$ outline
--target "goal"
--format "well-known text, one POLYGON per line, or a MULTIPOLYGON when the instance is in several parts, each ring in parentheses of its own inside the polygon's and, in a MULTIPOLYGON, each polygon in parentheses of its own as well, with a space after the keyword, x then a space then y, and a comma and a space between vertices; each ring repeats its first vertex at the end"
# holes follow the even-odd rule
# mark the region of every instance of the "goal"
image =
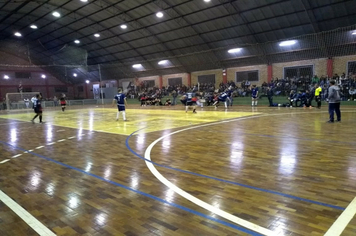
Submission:
POLYGON ((38 92, 23 92, 21 93, 6 93, 6 107, 8 111, 12 110, 25 109, 32 109, 32 105, 31 98, 40 93, 38 92), (28 107, 25 101, 26 98, 26 100, 28 99, 29 100, 28 107))

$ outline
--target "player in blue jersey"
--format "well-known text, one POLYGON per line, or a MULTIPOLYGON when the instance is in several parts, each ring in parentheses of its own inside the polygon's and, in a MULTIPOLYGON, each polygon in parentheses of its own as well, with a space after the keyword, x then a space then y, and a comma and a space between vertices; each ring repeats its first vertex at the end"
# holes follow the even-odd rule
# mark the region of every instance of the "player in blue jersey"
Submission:
POLYGON ((118 109, 117 115, 116 117, 116 121, 120 120, 119 119, 119 114, 122 113, 123 120, 126 121, 125 105, 126 107, 127 105, 126 97, 121 88, 118 89, 118 94, 114 97, 112 105, 114 106, 115 102, 116 102, 118 109))
POLYGON ((193 113, 196 113, 196 103, 197 99, 195 93, 191 92, 189 92, 184 95, 182 100, 181 100, 184 104, 185 102, 185 110, 187 114, 188 108, 189 106, 193 107, 193 113))
POLYGON ((223 102, 225 106, 225 109, 227 109, 227 102, 231 102, 230 99, 230 98, 232 91, 228 89, 225 90, 225 91, 219 94, 217 101, 215 101, 213 105, 217 108, 218 104, 221 102, 223 102))
POLYGON ((40 123, 42 123, 42 110, 41 101, 42 97, 41 94, 37 94, 36 97, 37 98, 33 100, 33 103, 34 111, 36 114, 31 121, 33 124, 34 122, 34 121, 38 116, 39 118, 40 123))
POLYGON ((258 94, 258 87, 257 89, 256 85, 253 85, 251 90, 252 102, 252 106, 257 106, 258 94))

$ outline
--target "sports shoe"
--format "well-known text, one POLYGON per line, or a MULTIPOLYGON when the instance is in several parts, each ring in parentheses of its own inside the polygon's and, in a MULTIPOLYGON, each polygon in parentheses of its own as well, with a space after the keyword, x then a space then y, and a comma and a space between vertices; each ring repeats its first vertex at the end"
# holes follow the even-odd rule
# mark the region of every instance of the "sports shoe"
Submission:
POLYGON ((336 120, 336 122, 340 123, 342 121, 340 120, 336 120))
POLYGON ((333 123, 335 122, 330 120, 328 121, 326 122, 328 123, 333 123))
POLYGON ((33 119, 31 121, 33 125, 35 123, 33 119))

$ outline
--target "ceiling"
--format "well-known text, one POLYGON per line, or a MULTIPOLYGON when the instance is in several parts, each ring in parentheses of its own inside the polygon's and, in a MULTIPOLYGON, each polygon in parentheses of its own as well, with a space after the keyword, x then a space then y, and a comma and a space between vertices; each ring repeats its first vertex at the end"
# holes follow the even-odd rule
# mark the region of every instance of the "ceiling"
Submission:
MULTIPOLYGON (((98 79, 98 68, 97 64, 101 64, 101 74, 119 79, 123 78, 196 71, 247 65, 264 64, 287 61, 351 54, 356 54, 355 41, 356 35, 351 35, 356 29, 356 0, 212 0, 208 2, 201 0, 101 0, 84 2, 77 0, 0 1, 0 49, 15 54, 21 55, 32 63, 40 65, 73 65, 69 70, 77 70, 82 74, 91 73, 98 79), (295 45, 284 48, 278 46, 281 40, 296 39, 295 45), (23 50, 9 50, 8 42, 14 43, 23 50), (226 51, 232 48, 243 48, 239 52, 230 54, 226 51), (55 10, 62 15, 58 18, 52 15, 55 10), (132 68, 132 64, 142 64, 142 68, 132 68), (156 16, 157 11, 163 13, 162 19, 156 16), (14 32, 21 32, 21 37, 14 36, 14 32), (162 60, 167 60, 166 64, 157 64, 162 60), (38 29, 29 28, 33 23, 38 29), (121 28, 122 23, 126 25, 126 29, 121 28), (78 45, 74 40, 81 40, 78 45), (100 33, 100 37, 93 36, 100 33)), ((79 78, 72 78, 71 82, 76 83, 79 78)))

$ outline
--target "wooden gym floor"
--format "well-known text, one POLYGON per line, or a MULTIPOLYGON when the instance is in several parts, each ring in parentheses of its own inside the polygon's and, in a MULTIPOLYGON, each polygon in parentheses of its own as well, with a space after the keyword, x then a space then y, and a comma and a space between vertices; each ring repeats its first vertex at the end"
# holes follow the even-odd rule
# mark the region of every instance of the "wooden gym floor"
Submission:
MULTIPOLYGON (((342 108, 342 123, 326 124, 328 118, 327 109, 278 108, 235 106, 225 112, 223 107, 198 109, 198 114, 185 113, 183 106, 169 107, 148 107, 130 106, 127 111, 127 121, 115 121, 116 109, 108 107, 88 107, 81 109, 70 107, 64 112, 55 109, 44 111, 44 124, 31 124, 32 112, 0 113, 0 235, 178 235, 324 235, 343 212, 354 206, 352 202, 356 195, 356 129, 356 108, 342 108)), ((356 235, 356 219, 352 217, 341 235, 356 235)), ((330 235, 337 236, 343 222, 337 221, 330 235)))

